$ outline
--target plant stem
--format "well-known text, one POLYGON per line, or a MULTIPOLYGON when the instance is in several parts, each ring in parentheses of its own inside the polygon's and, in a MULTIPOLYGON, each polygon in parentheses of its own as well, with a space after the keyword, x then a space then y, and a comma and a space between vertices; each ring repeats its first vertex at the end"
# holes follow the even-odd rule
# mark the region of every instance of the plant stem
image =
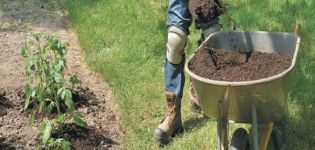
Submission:
POLYGON ((56 103, 57 110, 58 116, 61 114, 60 109, 59 98, 57 98, 56 103))

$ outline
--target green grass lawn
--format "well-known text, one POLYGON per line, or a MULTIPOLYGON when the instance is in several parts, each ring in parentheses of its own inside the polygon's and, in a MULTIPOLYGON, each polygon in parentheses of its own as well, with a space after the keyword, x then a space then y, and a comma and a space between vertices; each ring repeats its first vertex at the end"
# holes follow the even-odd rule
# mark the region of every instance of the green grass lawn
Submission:
MULTIPOLYGON (((113 88, 117 99, 116 103, 121 109, 121 125, 125 133, 125 137, 122 145, 127 149, 154 149, 158 148, 153 138, 153 131, 164 115, 166 108, 164 97, 164 84, 162 70, 165 57, 166 31, 165 23, 166 19, 167 1, 149 0, 142 1, 136 0, 70 0, 65 3, 75 30, 79 37, 80 43, 86 55, 87 62, 91 68, 100 73, 103 77, 113 88)), ((301 41, 300 51, 290 90, 288 102, 288 109, 285 144, 286 149, 311 149, 315 147, 315 108, 315 18, 315 0, 242 0, 238 1, 230 0, 224 0, 229 6, 229 14, 236 20, 238 30, 258 31, 256 30, 292 32, 297 21, 301 23, 301 41)), ((173 141, 166 149, 216 149, 216 122, 209 119, 205 119, 190 111, 188 104, 187 87, 186 85, 182 108, 185 133, 173 141)), ((186 51, 189 57, 196 48, 196 44, 199 34, 192 25, 190 39, 186 47, 186 51)), ((227 16, 223 16, 221 20, 225 30, 229 30, 231 26, 227 16)), ((237 126, 231 125, 231 132, 237 126)))

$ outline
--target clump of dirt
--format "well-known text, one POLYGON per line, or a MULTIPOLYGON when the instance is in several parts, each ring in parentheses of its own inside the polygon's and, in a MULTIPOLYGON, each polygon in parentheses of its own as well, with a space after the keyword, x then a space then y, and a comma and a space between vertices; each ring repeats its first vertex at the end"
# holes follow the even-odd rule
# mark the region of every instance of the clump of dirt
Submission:
POLYGON ((6 139, 2 137, 0 137, 0 146, 1 150, 15 150, 15 148, 14 147, 7 143, 6 144, 6 139))
POLYGON ((99 102, 95 101, 97 98, 97 97, 93 91, 87 87, 83 88, 85 87, 76 87, 78 88, 72 89, 72 91, 73 95, 72 95, 75 105, 76 108, 87 106, 91 106, 99 104, 97 103, 99 102))
POLYGON ((56 133, 52 134, 52 137, 57 138, 63 138, 69 140, 72 144, 72 149, 78 150, 97 149, 101 150, 106 149, 108 149, 112 147, 112 145, 118 144, 118 143, 107 137, 103 135, 104 134, 97 129, 93 128, 87 129, 89 128, 83 128, 72 123, 68 123, 70 124, 65 124, 63 127, 63 134, 60 134, 61 132, 56 133))
POLYGON ((7 108, 11 106, 11 104, 7 102, 7 99, 5 97, 5 93, 4 92, 0 92, 0 117, 1 117, 7 114, 7 108))
POLYGON ((198 50, 194 56, 190 61, 188 65, 189 69, 196 74, 202 77, 214 80, 229 81, 245 81, 256 80, 273 76, 282 72, 289 68, 291 64, 292 60, 292 55, 287 54, 281 55, 277 53, 264 53, 256 51, 251 53, 246 53, 232 52, 224 50, 214 49, 205 46, 198 50))
POLYGON ((223 12, 220 12, 220 2, 219 4, 217 0, 190 0, 189 3, 189 9, 191 14, 193 18, 197 20, 201 23, 207 23, 214 19, 218 17, 223 12))
MULTIPOLYGON (((81 85, 77 87, 74 87, 71 89, 73 101, 75 106, 75 109, 79 109, 83 107, 96 106, 98 105, 97 98, 97 97, 94 92, 87 87, 84 87, 81 85)), ((39 105, 39 102, 35 100, 31 100, 29 104, 28 109, 33 109, 39 105)), ((60 111, 61 113, 65 113, 68 111, 68 107, 63 103, 61 103, 60 106, 60 111)), ((57 114, 57 109, 55 108, 53 108, 51 112, 53 114, 57 114)), ((49 104, 49 102, 45 102, 46 108, 49 104)), ((0 101, 0 109, 3 102, 0 101)), ((1 108, 0 110, 0 117, 1 115, 1 108)))

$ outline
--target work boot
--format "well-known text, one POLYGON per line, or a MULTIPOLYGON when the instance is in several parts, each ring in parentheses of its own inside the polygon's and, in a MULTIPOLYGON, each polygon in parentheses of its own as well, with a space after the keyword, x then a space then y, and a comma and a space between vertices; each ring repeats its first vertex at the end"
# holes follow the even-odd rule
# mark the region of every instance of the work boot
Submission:
POLYGON ((181 110, 180 112, 181 107, 181 103, 180 99, 177 98, 174 93, 170 92, 166 92, 165 94, 167 102, 168 111, 165 117, 164 118, 155 130, 154 135, 155 139, 160 142, 160 147, 169 143, 171 138, 175 136, 178 133, 182 132, 183 130, 182 122, 181 117, 181 110))
POLYGON ((194 87, 190 81, 189 97, 190 95, 190 107, 192 110, 193 111, 199 113, 201 112, 201 110, 199 102, 197 98, 197 95, 196 95, 194 87))

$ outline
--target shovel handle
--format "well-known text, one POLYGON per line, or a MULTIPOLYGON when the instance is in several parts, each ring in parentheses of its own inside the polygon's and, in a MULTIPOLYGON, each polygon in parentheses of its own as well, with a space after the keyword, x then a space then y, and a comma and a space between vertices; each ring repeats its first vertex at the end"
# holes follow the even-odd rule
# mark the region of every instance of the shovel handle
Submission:
POLYGON ((232 24, 231 28, 233 29, 231 30, 236 30, 236 25, 237 27, 236 23, 237 22, 233 19, 228 11, 226 11, 226 14, 229 20, 232 24))
POLYGON ((300 36, 301 24, 298 22, 297 21, 295 28, 294 32, 295 32, 296 35, 300 36))

